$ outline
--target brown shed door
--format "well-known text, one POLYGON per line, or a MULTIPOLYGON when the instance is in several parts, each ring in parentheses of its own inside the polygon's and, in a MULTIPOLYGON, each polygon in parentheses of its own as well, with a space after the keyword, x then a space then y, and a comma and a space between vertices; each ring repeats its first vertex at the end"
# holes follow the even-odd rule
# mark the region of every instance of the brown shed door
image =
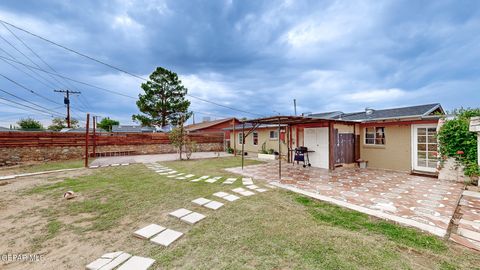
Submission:
POLYGON ((335 129, 335 148, 334 154, 335 164, 350 163, 354 163, 355 150, 354 145, 355 137, 353 133, 338 133, 338 129, 335 129))

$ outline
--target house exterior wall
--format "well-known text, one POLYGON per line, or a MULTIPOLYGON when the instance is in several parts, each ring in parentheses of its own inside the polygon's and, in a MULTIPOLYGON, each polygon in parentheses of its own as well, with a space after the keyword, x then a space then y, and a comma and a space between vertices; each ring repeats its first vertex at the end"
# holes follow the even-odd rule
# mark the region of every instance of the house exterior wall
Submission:
MULTIPOLYGON (((407 124, 403 125, 399 124, 400 125, 385 125, 385 145, 365 145, 365 130, 366 126, 362 125, 360 129, 360 158, 368 161, 368 167, 375 168, 403 171, 411 171, 411 161, 412 157, 411 148, 411 125, 407 124)), ((378 128, 383 125, 377 124, 378 128)))
POLYGON ((349 133, 353 134, 354 132, 354 125, 338 124, 334 124, 334 128, 338 130, 339 133, 349 133))
MULTIPOLYGON (((278 128, 263 128, 255 130, 258 134, 258 145, 253 145, 253 132, 249 134, 247 138, 245 139, 245 143, 244 150, 250 154, 257 154, 261 152, 262 148, 262 144, 265 143, 266 145, 266 150, 273 149, 278 152, 278 139, 270 139, 269 137, 270 131, 278 131, 278 128)), ((237 136, 235 140, 237 150, 241 150, 242 145, 240 143, 238 137, 241 131, 236 130, 235 133, 231 132, 230 135, 230 141, 233 146, 233 136, 237 136)), ((282 156, 286 155, 288 149, 287 146, 286 141, 281 141, 281 146, 282 156)), ((245 130, 245 134, 249 131, 245 130)))
MULTIPOLYGON (((224 130, 226 128, 231 128, 232 126, 232 121, 230 120, 231 121, 226 121, 215 125, 200 129, 189 131, 191 133, 196 133, 215 132, 220 132, 224 133, 225 132, 229 132, 224 130)), ((239 121, 235 121, 235 125, 241 124, 240 123, 239 121)))

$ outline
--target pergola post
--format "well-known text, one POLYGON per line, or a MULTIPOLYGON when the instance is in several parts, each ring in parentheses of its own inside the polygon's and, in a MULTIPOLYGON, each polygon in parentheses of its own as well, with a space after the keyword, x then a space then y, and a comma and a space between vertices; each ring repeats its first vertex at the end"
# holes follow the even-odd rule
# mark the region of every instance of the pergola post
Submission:
POLYGON ((243 122, 242 125, 242 136, 241 134, 242 138, 242 150, 241 154, 242 158, 242 171, 244 167, 244 153, 245 137, 244 133, 245 129, 245 122, 243 122))
POLYGON ((280 116, 278 119, 278 138, 279 154, 279 181, 281 181, 281 142, 280 135, 281 129, 280 116))

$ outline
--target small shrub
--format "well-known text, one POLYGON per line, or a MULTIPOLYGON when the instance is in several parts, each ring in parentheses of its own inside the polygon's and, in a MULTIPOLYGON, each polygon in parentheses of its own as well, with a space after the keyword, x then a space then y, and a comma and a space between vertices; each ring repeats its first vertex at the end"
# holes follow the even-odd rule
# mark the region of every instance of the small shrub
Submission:
POLYGON ((185 145, 185 154, 188 161, 191 157, 191 156, 193 153, 198 151, 198 146, 196 142, 196 141, 189 140, 191 139, 187 137, 187 139, 185 145))

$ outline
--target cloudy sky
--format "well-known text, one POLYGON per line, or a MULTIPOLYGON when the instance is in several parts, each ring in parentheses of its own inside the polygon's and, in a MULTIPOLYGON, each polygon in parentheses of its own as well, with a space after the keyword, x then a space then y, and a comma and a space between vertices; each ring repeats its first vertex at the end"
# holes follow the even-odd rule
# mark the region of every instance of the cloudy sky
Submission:
MULTIPOLYGON (((447 109, 480 106, 480 1, 308 1, 210 0, 78 1, 70 0, 30 1, 2 0, 0 4, 0 19, 146 78, 158 65, 177 72, 190 94, 238 109, 264 115, 293 114, 293 99, 297 100, 298 112, 317 112, 339 110, 346 112, 362 110, 366 107, 381 108, 439 102, 447 109)), ((138 112, 134 99, 114 94, 53 76, 32 67, 36 67, 103 88, 135 97, 140 91, 140 80, 71 53, 11 27, 0 26, 0 72, 0 88, 23 99, 0 92, 0 126, 8 126, 20 118, 31 116, 48 124, 50 117, 30 109, 22 110, 5 98, 32 107, 39 106, 63 114, 62 96, 52 90, 69 88, 83 93, 71 99, 75 117, 84 117, 86 111, 101 116, 109 116, 126 124, 131 123, 131 115, 138 112), (21 41, 25 43, 47 63, 42 62, 21 41), (3 59, 12 58, 30 67, 3 59)), ((197 121, 203 117, 254 116, 224 108, 190 98, 197 121)))

